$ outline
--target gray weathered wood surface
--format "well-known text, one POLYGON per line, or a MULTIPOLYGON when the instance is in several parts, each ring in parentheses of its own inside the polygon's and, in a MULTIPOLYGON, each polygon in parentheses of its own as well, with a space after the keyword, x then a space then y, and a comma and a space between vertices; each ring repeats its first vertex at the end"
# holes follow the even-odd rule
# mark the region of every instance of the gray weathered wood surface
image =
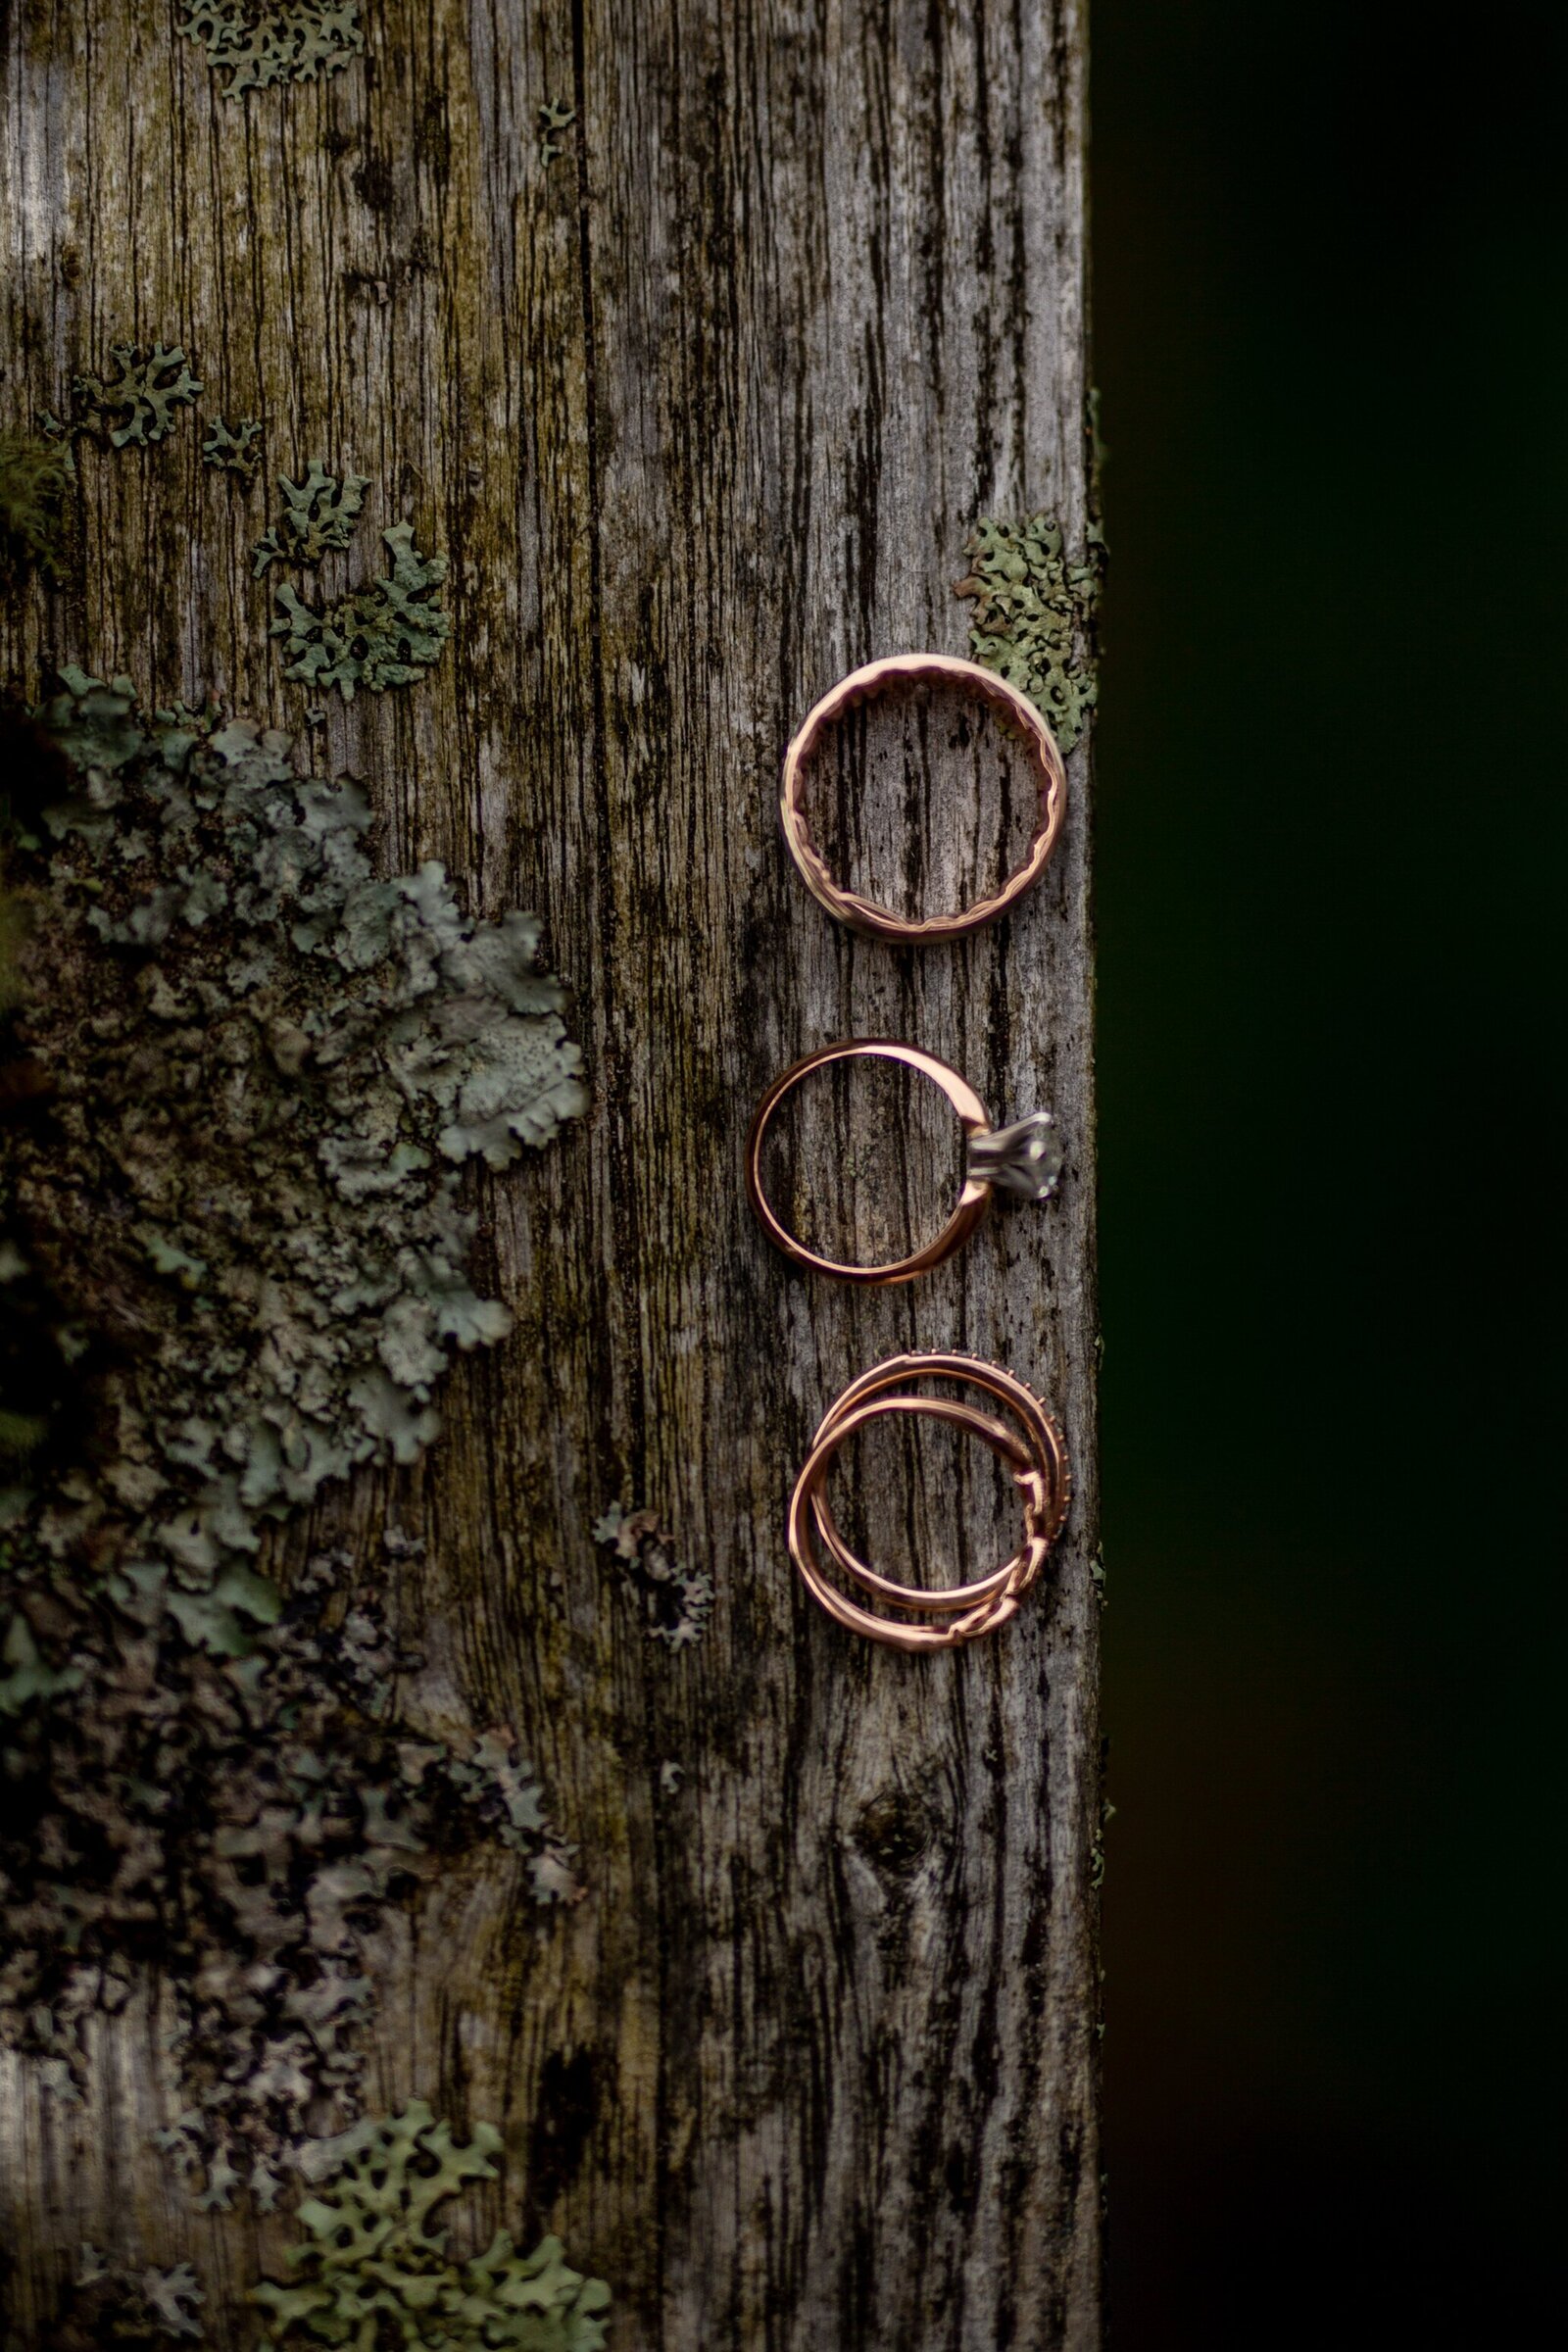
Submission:
MULTIPOLYGON (((371 477, 368 519, 408 517, 451 558, 452 649, 426 685, 331 709, 316 756, 367 779, 389 862, 442 857, 481 910, 539 907, 588 1058, 594 1109, 537 1161, 481 1186, 492 1284, 518 1311, 512 1342, 451 1376, 445 1437, 407 1479, 368 1479, 330 1519, 369 1549, 390 1491, 430 1550, 407 1610, 457 1715, 517 1727, 589 1887, 577 1908, 542 1924, 506 1856, 464 1862, 388 1945, 368 2095, 499 2122, 512 2157, 489 2218, 528 2212, 615 2289, 614 2346, 987 2352, 1098 2342, 1096 1516, 1088 758, 1075 755, 1066 838, 1040 891, 990 935, 913 956, 830 926, 786 862, 775 819, 777 766, 792 724, 846 667, 888 650, 965 646, 953 585, 975 518, 1052 508, 1076 543, 1085 518, 1084 24, 1078 0, 981 10, 955 0, 589 0, 567 12, 494 0, 367 0, 367 57, 330 81, 227 99, 163 0, 14 0, 3 58, 1 401, 19 422, 124 336, 179 338, 225 413, 266 416, 270 476, 318 454, 371 477), (1011 1364, 1047 1393, 1067 1425, 1077 1499, 1051 1580, 1002 1639, 928 1662, 855 1646, 797 1589, 782 1540, 788 1487, 819 1412, 857 1370, 904 1345, 962 1346, 1011 1364), (961 1259, 906 1290, 860 1297, 800 1280, 751 1227, 738 1173, 749 1106, 783 1061, 835 1035, 915 1038, 963 1068, 1000 1116, 1051 1102, 1071 1143, 1059 1200, 995 1216, 961 1259), (718 1589, 707 1640, 675 1657, 648 1641, 591 1526, 611 1500, 657 1506, 718 1589), (576 106, 560 160, 540 160, 536 108, 576 106)), ((53 658, 301 726, 305 692, 283 684, 246 552, 271 507, 200 466, 191 423, 154 453, 84 453, 80 572, 7 620, 6 672, 31 685, 53 658)), ((220 2293, 275 2265, 285 2224, 198 2214, 144 2138, 171 2109, 153 1992, 96 2033, 87 2107, 52 2104, 23 2071, 5 2125, 7 2222, 26 2340, 79 2240, 202 2264, 220 2293)), ((874 739, 845 790, 859 871, 939 899, 1006 831, 1007 804, 936 730, 874 739)), ((920 1104, 879 1136, 858 1082, 801 1133, 794 1177, 826 1224, 845 1156, 862 1241, 950 1182, 951 1133, 920 1104)), ((858 1509, 882 1549, 989 1557, 1004 1524, 937 1433, 862 1450, 858 1509)))

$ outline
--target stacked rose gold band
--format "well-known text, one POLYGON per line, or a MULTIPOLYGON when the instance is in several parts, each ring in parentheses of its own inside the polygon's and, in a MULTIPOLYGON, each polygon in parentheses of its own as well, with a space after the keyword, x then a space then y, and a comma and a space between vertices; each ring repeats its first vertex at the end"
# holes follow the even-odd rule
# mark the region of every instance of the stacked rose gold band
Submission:
MULTIPOLYGON (((1061 1429, 1028 1385, 1002 1367, 960 1353, 905 1353, 858 1376, 820 1423, 792 1496, 787 1527, 791 1555, 809 1592, 838 1624, 875 1642, 912 1652, 958 1647, 1007 1621, 1038 1578, 1068 1511, 1070 1473, 1061 1429), (855 1432, 887 1415, 932 1419, 978 1437, 1005 1463, 1019 1492, 1024 1539, 1006 1562, 966 1585, 932 1588, 898 1585, 860 1561, 838 1532, 825 1485, 834 1455, 855 1432), (922 1390, 933 1379, 972 1388, 1010 1418, 922 1390), (843 1577, 904 1619, 874 1613, 827 1577, 823 1550, 843 1577)), ((892 657, 853 672, 815 706, 788 749, 780 809, 786 841, 810 892, 836 919, 892 944, 920 945, 958 938, 994 920, 1038 882, 1061 829, 1067 785, 1059 752, 1038 710, 1004 680, 975 663, 935 654, 892 657), (1035 770, 1040 811, 1026 858, 997 893, 950 915, 908 921, 835 882, 810 838, 805 810, 805 774, 825 734, 847 711, 902 685, 957 684, 986 704, 1022 743, 1035 770)), ((959 1074, 917 1047, 882 1039, 846 1041, 808 1054, 772 1082, 754 1115, 747 1143, 746 1183, 752 1208, 775 1247, 811 1271, 854 1284, 888 1284, 911 1281, 958 1249, 986 1214, 994 1181, 1043 1200, 1055 1178, 1030 1169, 1046 1150, 1047 1113, 997 1135, 979 1098, 959 1074), (784 1098, 809 1072, 832 1062, 868 1055, 899 1061, 938 1083, 957 1113, 969 1147, 969 1170, 957 1206, 933 1242, 889 1265, 865 1266, 823 1258, 805 1248, 775 1214, 762 1188, 762 1153, 770 1119, 784 1098)))
POLYGON ((1063 1525, 1070 1496, 1070 1472, 1060 1427, 1027 1386, 1004 1368, 960 1354, 913 1353, 897 1356, 859 1376, 843 1394, 820 1424, 791 1499, 788 1530, 791 1554, 809 1592, 838 1623, 870 1639, 909 1651, 957 1647, 1007 1621, 1042 1572, 1051 1545, 1063 1525), (839 1534, 826 1498, 825 1480, 833 1455, 848 1437, 877 1417, 904 1413, 938 1420, 981 1438, 1008 1464, 1023 1502, 1024 1542, 1004 1564, 967 1585, 933 1589, 903 1586, 881 1576, 858 1559, 839 1534), (826 1579, 816 1553, 819 1541, 842 1572, 878 1599, 917 1616, 942 1618, 941 1624, 905 1624, 872 1614, 826 1579), (956 1400, 923 1395, 911 1385, 921 1379, 944 1379, 971 1386, 1008 1408, 1022 1431, 1021 1441, 1005 1423, 956 1400))

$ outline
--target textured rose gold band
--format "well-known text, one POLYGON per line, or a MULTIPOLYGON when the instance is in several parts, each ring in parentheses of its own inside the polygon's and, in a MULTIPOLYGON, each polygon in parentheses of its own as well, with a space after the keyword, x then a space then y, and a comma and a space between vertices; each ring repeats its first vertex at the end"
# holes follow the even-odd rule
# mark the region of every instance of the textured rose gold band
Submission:
POLYGON ((832 916, 858 930, 900 945, 924 945, 961 937, 992 922, 1031 889, 1041 877, 1059 834, 1065 810, 1066 777, 1060 752, 1039 710, 999 674, 965 659, 931 653, 887 657, 851 672, 813 707, 787 750, 781 791, 781 816, 786 842, 808 889, 832 916), (810 837, 804 802, 805 773, 824 735, 850 710, 898 687, 927 683, 956 684, 987 705, 1024 742, 1037 780, 1039 815, 1026 858, 997 892, 955 913, 908 920, 835 882, 810 837))
POLYGON ((959 1353, 911 1353, 898 1356, 862 1375, 842 1395, 821 1423, 792 1494, 788 1525, 790 1552, 808 1589, 836 1623, 870 1640, 910 1652, 960 1646, 1007 1621, 1039 1575, 1064 1522, 1070 1497, 1070 1471, 1060 1427, 1025 1383, 1002 1367, 959 1353), (1024 1504, 1024 1543, 1003 1567, 964 1587, 934 1590, 901 1586, 876 1574, 851 1552, 836 1528, 823 1490, 836 1449, 857 1430, 885 1413, 924 1415, 978 1435, 1008 1462, 1024 1504), (828 1580, 817 1555, 819 1540, 842 1571, 878 1598, 914 1616, 940 1617, 941 1624, 908 1623, 872 1614, 828 1580), (1021 1443, 1004 1423, 968 1405, 921 1394, 911 1383, 940 1378, 974 1387, 1008 1410, 1022 1431, 1021 1443))

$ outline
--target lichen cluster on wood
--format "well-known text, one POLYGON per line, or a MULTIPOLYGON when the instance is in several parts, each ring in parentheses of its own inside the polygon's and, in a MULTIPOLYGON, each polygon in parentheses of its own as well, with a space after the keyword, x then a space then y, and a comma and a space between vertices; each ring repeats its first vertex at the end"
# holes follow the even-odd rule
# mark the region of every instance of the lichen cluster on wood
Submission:
POLYGON ((593 1529, 595 1541, 609 1548, 621 1568, 625 1585, 638 1595, 647 1638, 677 1651, 701 1641, 714 1598, 713 1579, 707 1570, 683 1562, 674 1533, 662 1525, 657 1512, 646 1509, 626 1513, 618 1502, 612 1504, 593 1529))
POLYGON ((263 425, 258 418, 238 418, 232 426, 220 417, 214 421, 202 443, 201 454, 204 466, 234 475, 243 487, 249 487, 258 473, 262 455, 263 425))
POLYGON ((254 546, 253 576, 261 578, 275 561, 307 567, 317 565, 328 551, 348 549, 369 485, 368 478, 347 471, 341 478, 330 473, 321 459, 311 460, 305 477, 297 484, 284 475, 278 479, 283 503, 275 522, 254 546))
MULTIPOLYGON (((374 693, 418 682, 438 658, 450 635, 450 618, 437 600, 447 567, 444 556, 426 556, 416 546, 412 525, 402 521, 381 533, 392 559, 391 569, 318 608, 309 604, 287 582, 276 591, 277 617, 270 633, 284 643, 285 677, 322 691, 335 687, 347 702, 361 686, 374 693)), ((314 569, 328 553, 350 548, 369 479, 349 471, 340 477, 329 472, 323 460, 313 458, 301 482, 281 476, 282 512, 253 549, 253 573, 260 580, 274 563, 314 569)))
POLYGON ((191 370, 181 346, 157 343, 148 350, 127 342, 111 347, 111 370, 103 375, 83 373, 73 378, 74 411, 67 430, 102 437, 114 449, 158 443, 172 429, 179 410, 193 405, 205 387, 191 370))
POLYGON ((969 641, 971 657, 1004 675, 1043 710, 1064 754, 1073 750, 1086 732, 1098 695, 1093 633, 1103 568, 1104 543, 1095 523, 1087 525, 1082 558, 1068 559, 1060 526, 1047 514, 1037 514, 1022 524, 983 517, 967 544, 972 568, 956 585, 955 593, 975 603, 969 641))
POLYGON ((482 2121, 462 2144, 423 2100, 414 2100, 400 2115, 368 2121, 304 2152, 300 2167, 315 2188, 298 2209, 306 2237, 290 2251, 291 2282, 263 2281, 252 2297, 269 2314, 269 2347, 290 2340, 331 2345, 401 2344, 455 2352, 602 2352, 610 2289, 567 2266, 560 2240, 548 2236, 529 2254, 520 2254, 510 2232, 497 2230, 486 2250, 464 2261, 448 2250, 447 2232, 429 2227, 436 2208, 472 2181, 495 2180, 502 2135, 482 2121))
POLYGON ((287 582, 276 593, 279 615, 270 633, 283 642, 285 677, 324 691, 333 687, 349 702, 359 686, 374 692, 418 682, 437 660, 450 632, 450 618, 436 599, 446 572, 445 557, 423 555, 415 543, 412 526, 404 521, 381 533, 392 560, 390 570, 319 609, 308 605, 287 582))
POLYGON ((575 123, 576 117, 575 108, 568 103, 551 100, 540 104, 536 111, 538 126, 540 164, 546 167, 565 152, 564 142, 562 135, 575 123))
POLYGON ((92 2244, 84 2244, 49 2349, 55 2352, 167 2352, 169 2341, 201 2342, 205 2291, 189 2262, 183 2262, 164 2268, 110 2266, 92 2244))
POLYGON ((64 1675, 13 1672, 0 1695, 5 1730, 0 1873, 7 1914, 0 1973, 0 2038, 33 2053, 60 2098, 79 2095, 82 2025, 94 2010, 123 2007, 145 1963, 157 1962, 173 1986, 182 2106, 157 2136, 208 2207, 226 2207, 242 2182, 261 2211, 275 2202, 283 2161, 326 2105, 358 2110, 366 2027, 375 2010, 373 1944, 386 1908, 410 1898, 454 1852, 490 1839, 519 1855, 532 1899, 548 1907, 577 1898, 571 1851, 552 1830, 539 1786, 507 1727, 459 1738, 422 1729, 416 1713, 421 1657, 394 1637, 385 1586, 423 1546, 389 1527, 378 1581, 359 1583, 345 1554, 318 1554, 295 1581, 277 1623, 258 1634, 244 1662, 195 1650, 136 1589, 92 1589, 64 1576, 18 1533, 0 1542, 0 1579, 19 1625, 71 1662, 64 1675))
POLYGON ((219 2204, 241 2177, 267 2201, 275 2151, 300 2137, 313 2100, 352 2092, 360 2060, 351 2035, 371 1999, 363 1941, 381 1908, 456 1837, 494 1837, 522 1854, 538 1900, 569 1899, 573 1874, 509 1730, 432 1740, 393 1707, 396 1650, 373 1592, 350 1600, 323 1559, 284 1597, 256 1565, 264 1529, 368 1459, 413 1460, 438 1430, 434 1394, 453 1348, 495 1345, 511 1316, 466 1278, 474 1221, 457 1197, 465 1161, 504 1168, 585 1103, 559 981, 539 970, 534 919, 465 917, 439 864, 381 881, 365 854, 369 811, 355 786, 298 775, 286 736, 181 710, 145 714, 127 685, 67 671, 38 760, 42 806, 17 810, 8 870, 26 914, 11 1051, 32 1075, 24 1113, 0 1127, 5 1284, 73 1377, 73 1424, 41 1432, 0 1512, 7 1800, 0 1860, 6 1910, 0 2034, 38 2052, 57 2090, 72 2094, 81 2015, 123 2002, 144 1960, 172 1972, 181 2005, 180 2062, 194 2100, 166 2136, 219 2204))
POLYGON ((207 51, 215 71, 224 71, 224 94, 232 99, 247 90, 288 81, 309 81, 339 72, 365 50, 360 0, 182 0, 181 34, 207 51))
POLYGON ((115 1432, 96 1489, 70 1509, 73 1538, 139 1564, 190 1638, 221 1649, 244 1645, 240 1620, 270 1615, 275 1601, 252 1568, 261 1521, 301 1505, 360 1461, 415 1458, 440 1426, 432 1396, 453 1348, 494 1345, 511 1325, 506 1306, 477 1297, 464 1273, 474 1222, 458 1201, 459 1169, 473 1158, 502 1169, 584 1107, 579 1055, 562 1024, 563 986, 538 966, 540 925, 526 913, 482 923, 463 914, 440 863, 383 881, 364 851, 370 812, 356 785, 299 776, 287 736, 178 710, 142 714, 126 680, 106 685, 70 670, 46 725, 78 776, 76 796, 48 809, 12 870, 34 904, 17 1036, 50 1090, 46 1111, 10 1129, 1 1161, 16 1213, 52 1285, 122 1350, 103 1381, 115 1432))

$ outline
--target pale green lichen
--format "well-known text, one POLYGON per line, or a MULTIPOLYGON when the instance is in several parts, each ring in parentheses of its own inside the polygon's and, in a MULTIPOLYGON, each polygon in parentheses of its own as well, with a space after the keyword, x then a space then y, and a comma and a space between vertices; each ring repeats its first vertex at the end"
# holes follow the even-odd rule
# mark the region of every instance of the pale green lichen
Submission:
POLYGON ((177 2020, 171 2043, 184 2101, 155 2141, 200 2188, 199 2205, 226 2209, 241 2182, 262 2211, 276 2202, 278 2164, 328 2101, 354 2114, 362 2072, 362 2031, 372 2012, 376 1939, 388 1907, 415 1893, 451 1851, 492 1839, 520 1856, 531 1899, 547 1908, 578 1900, 570 1848, 553 1832, 540 1788, 510 1728, 435 1736, 416 1720, 420 1655, 398 1642, 387 1615, 399 1565, 424 1547, 389 1528, 373 1580, 357 1585, 346 1554, 318 1554, 294 1582, 278 1624, 259 1634, 249 1659, 223 1662, 192 1649, 147 1589, 116 1601, 0 1561, 30 1644, 0 1762, 1 2039, 31 2053, 58 2096, 77 2095, 85 2017, 125 2000, 139 1953, 156 1958, 177 2020), (70 1663, 68 1682, 43 1683, 32 1620, 70 1663))
POLYGON ((7 1672, 0 1678, 0 1716, 21 1714, 39 1701, 47 1701, 78 1690, 86 1677, 80 1666, 52 1667, 44 1660, 27 1618, 18 1610, 9 1621, 0 1653, 7 1672))
POLYGON ((584 1107, 577 1050, 564 1036, 561 983, 538 969, 539 923, 524 913, 482 923, 463 914, 441 865, 379 880, 362 847, 370 816, 359 788, 297 775, 288 738, 238 720, 220 728, 178 712, 147 719, 128 687, 70 672, 45 723, 79 774, 79 796, 48 813, 49 848, 30 866, 35 909, 19 1039, 53 1086, 47 1116, 7 1133, 0 1163, 48 1279, 89 1312, 107 1297, 136 1344, 108 1384, 118 1442, 99 1486, 69 1514, 95 1523, 117 1556, 153 1574, 193 1641, 243 1645, 239 1618, 267 1619, 275 1601, 253 1569, 260 1521, 299 1506, 362 1460, 414 1460, 440 1426, 432 1397, 452 1351, 496 1344, 511 1325, 505 1306, 476 1297, 462 1270, 474 1228, 457 1201, 458 1169, 473 1157, 500 1169, 584 1107))
POLYGON ((51 2341, 53 2352, 98 2352, 99 2347, 117 2346, 127 2352, 171 2339, 200 2342, 203 2332, 200 2316, 206 2293, 188 2262, 165 2269, 111 2267, 94 2246, 84 2244, 71 2288, 51 2341))
POLYGON ((351 543, 355 524, 363 510, 368 479, 350 472, 339 478, 328 472, 322 459, 312 459, 304 481, 296 483, 283 476, 278 477, 284 505, 275 524, 255 544, 253 576, 260 579, 274 561, 314 567, 328 551, 347 549, 351 543))
POLYGON ((232 98, 251 88, 267 87, 284 81, 310 81, 342 70, 365 46, 360 0, 182 0, 184 12, 178 30, 207 51, 214 70, 227 70, 224 94, 232 98))
POLYGON ((572 126, 576 120, 576 108, 560 101, 547 101, 537 108, 539 134, 539 153, 541 165, 546 167, 565 151, 560 134, 572 126))
POLYGON ((192 373, 181 346, 157 343, 148 351, 127 342, 111 347, 113 369, 107 376, 80 374, 73 379, 73 393, 76 406, 70 429, 106 437, 113 449, 160 442, 174 425, 177 409, 192 405, 205 387, 192 373))
POLYGON ((972 570, 955 586, 957 596, 974 601, 969 643, 972 658, 1001 673, 1043 711, 1063 753, 1071 752, 1087 730, 1098 693, 1094 667, 1094 625, 1103 568, 1103 540, 1096 524, 1087 526, 1083 559, 1070 562, 1064 554, 1061 529, 1047 514, 1038 514, 1022 524, 982 518, 966 546, 972 570))
POLYGON ((1104 1837, 1109 1825, 1116 1813, 1116 1806, 1102 1799, 1099 1809, 1097 1830, 1090 1848, 1090 1866, 1089 1883, 1092 1889, 1098 1890, 1102 1887, 1105 1872, 1104 1837))
POLYGON ((466 1160, 503 1167, 585 1103, 557 981, 537 968, 534 918, 464 916, 439 865, 382 881, 364 850, 369 815, 358 787, 296 774, 288 737, 181 710, 146 715, 123 679, 106 685, 72 670, 44 715, 54 746, 15 817, 11 869, 29 916, 9 1046, 35 1083, 27 1117, 0 1123, 0 1269, 19 1343, 69 1366, 74 1401, 0 1506, 0 1706, 10 1718, 0 1759, 0 2036, 33 2053, 54 2089, 74 2095, 84 2013, 122 2004, 146 1954, 171 1982, 181 2022, 175 2051, 191 2099, 165 2138, 219 2205, 241 2177, 264 2206, 276 2188, 271 2166, 323 2098, 353 2101, 376 1918, 456 1839, 494 1838, 522 1856, 535 1900, 561 1903, 580 1890, 510 1728, 432 1736, 394 1694, 419 1661, 398 1650, 378 1592, 345 1592, 347 1561, 323 1556, 284 1598, 256 1567, 264 1530, 363 1460, 412 1460, 438 1428, 433 1394, 454 1348, 494 1344, 510 1319, 463 1271, 474 1225, 456 1193, 466 1160))
POLYGON ((625 1584, 637 1594, 647 1638, 677 1651, 696 1644, 703 1637, 714 1598, 713 1581, 706 1571, 690 1569, 680 1561, 673 1533, 662 1525, 657 1512, 645 1509, 628 1513, 615 1501, 592 1529, 595 1542, 611 1549, 623 1570, 625 1584))
POLYGON ((0 432, 0 582, 18 582, 33 572, 48 582, 56 580, 65 552, 67 528, 66 503, 74 484, 75 470, 70 449, 58 436, 0 432))
POLYGON ((201 446, 202 463, 208 467, 232 473, 247 489, 256 478, 262 454, 263 425, 259 419, 239 418, 232 427, 220 418, 214 422, 201 446))
POLYGON ((435 2209, 471 2182, 495 2180, 502 2135, 483 2122, 462 2145, 423 2100, 413 2100, 399 2116, 368 2121, 303 2151, 298 2164, 317 2191, 302 2201, 298 2215, 307 2236, 289 2252, 293 2282, 263 2281, 252 2297, 269 2315, 270 2344, 292 2336, 326 2345, 404 2346, 422 2352, 602 2352, 610 2289, 566 2266, 560 2241, 548 2236, 528 2255, 519 2254, 510 2233, 499 2230, 484 2253, 464 2261, 448 2250, 448 2232, 430 2228, 435 2209))
POLYGON ((276 600, 282 616, 271 624, 270 635, 283 641, 286 677, 323 691, 335 686, 345 700, 352 700, 358 687, 377 692, 422 679, 437 659, 450 633, 450 618, 435 599, 447 569, 444 556, 424 557, 415 544, 412 526, 404 521, 381 534, 393 560, 391 571, 319 611, 304 603, 288 583, 278 590, 276 600))

